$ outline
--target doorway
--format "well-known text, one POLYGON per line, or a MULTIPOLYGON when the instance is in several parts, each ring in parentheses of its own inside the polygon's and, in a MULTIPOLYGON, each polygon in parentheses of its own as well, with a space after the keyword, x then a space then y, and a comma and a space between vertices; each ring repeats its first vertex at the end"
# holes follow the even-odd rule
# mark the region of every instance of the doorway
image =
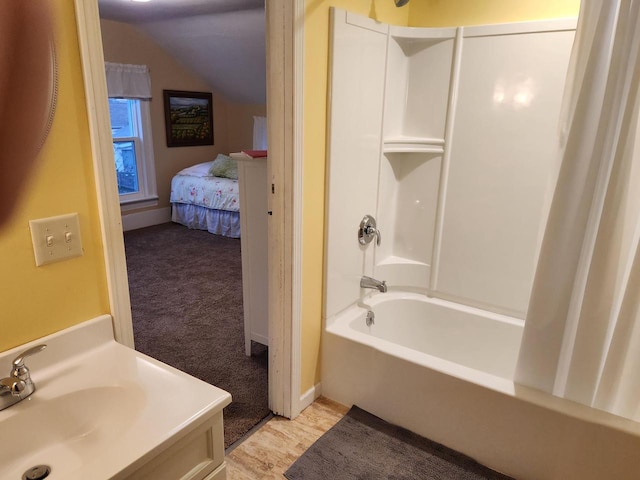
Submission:
MULTIPOLYGON (((270 248, 270 285, 274 278, 285 281, 274 284, 286 286, 278 289, 272 288, 269 301, 270 335, 269 368, 269 402, 272 412, 292 418, 300 412, 300 348, 299 293, 292 293, 293 277, 299 282, 301 275, 299 262, 294 262, 294 247, 298 255, 301 248, 300 221, 300 207, 294 212, 294 200, 299 184, 294 174, 294 166, 300 164, 301 129, 292 130, 301 121, 300 102, 294 103, 292 97, 301 98, 301 48, 293 49, 294 30, 298 39, 302 37, 301 22, 295 27, 295 19, 304 17, 304 1, 275 0, 268 3, 267 12, 267 76, 270 155, 278 160, 270 162, 268 177, 281 185, 270 200, 270 206, 279 205, 281 214, 276 225, 271 221, 268 235, 270 248), (286 84, 278 80, 277 75, 288 77, 286 84), (298 71, 297 82, 293 81, 294 71, 298 71), (298 87, 286 89, 295 83, 298 87), (291 106, 286 111, 284 104, 291 106)), ((74 0, 82 62, 95 171, 97 197, 105 256, 105 265, 111 315, 114 319, 114 331, 118 341, 130 347, 134 344, 120 208, 114 177, 114 168, 102 47, 97 0, 74 0)))

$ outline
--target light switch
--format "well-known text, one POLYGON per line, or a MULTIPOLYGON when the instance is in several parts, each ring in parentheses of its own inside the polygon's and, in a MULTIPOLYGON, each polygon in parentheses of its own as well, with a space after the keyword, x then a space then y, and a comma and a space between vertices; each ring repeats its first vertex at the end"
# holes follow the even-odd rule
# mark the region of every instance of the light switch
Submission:
POLYGON ((82 256, 82 247, 80 235, 79 220, 77 212, 76 213, 34 220, 29 221, 36 265, 39 266, 69 258, 82 256))

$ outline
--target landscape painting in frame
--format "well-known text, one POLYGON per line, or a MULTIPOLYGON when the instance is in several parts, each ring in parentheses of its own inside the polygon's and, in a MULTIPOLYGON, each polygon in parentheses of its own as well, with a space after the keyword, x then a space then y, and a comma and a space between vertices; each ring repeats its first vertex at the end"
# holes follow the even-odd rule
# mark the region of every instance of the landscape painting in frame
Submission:
POLYGON ((165 119, 167 147, 214 145, 213 132, 212 93, 196 92, 164 90, 165 119))

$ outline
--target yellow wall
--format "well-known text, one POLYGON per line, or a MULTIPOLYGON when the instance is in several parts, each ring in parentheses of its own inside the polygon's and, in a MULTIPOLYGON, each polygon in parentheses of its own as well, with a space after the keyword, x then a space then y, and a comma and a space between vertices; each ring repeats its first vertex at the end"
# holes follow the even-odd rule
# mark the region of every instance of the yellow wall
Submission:
POLYGON ((578 15, 580 0, 437 0, 413 0, 410 4, 410 13, 409 26, 422 27, 460 26, 525 21, 555 18, 574 17, 578 15))
POLYGON ((333 6, 373 18, 380 21, 397 25, 407 25, 409 8, 395 8, 393 0, 307 0, 305 16, 304 130, 303 233, 302 337, 302 355, 301 394, 320 382, 320 347, 323 280, 324 205, 326 138, 329 29, 329 8, 333 6))
POLYGON ((98 214, 83 83, 76 30, 73 2, 66 0, 51 0, 56 19, 56 44, 59 73, 59 97, 52 129, 18 208, 10 222, 0 229, 0 298, 2 305, 0 325, 0 351, 4 350, 109 312, 108 294, 98 214), (78 211, 84 252, 82 257, 40 267, 35 266, 28 220, 64 214, 78 211))
POLYGON ((327 104, 328 53, 329 42, 329 7, 334 6, 371 17, 383 22, 398 25, 421 26, 452 26, 497 23, 577 16, 579 8, 579 0, 412 0, 406 7, 396 8, 392 0, 307 0, 305 16, 304 146, 303 300, 302 315, 302 357, 301 394, 320 382, 319 359, 322 310, 323 246, 324 204, 327 104))

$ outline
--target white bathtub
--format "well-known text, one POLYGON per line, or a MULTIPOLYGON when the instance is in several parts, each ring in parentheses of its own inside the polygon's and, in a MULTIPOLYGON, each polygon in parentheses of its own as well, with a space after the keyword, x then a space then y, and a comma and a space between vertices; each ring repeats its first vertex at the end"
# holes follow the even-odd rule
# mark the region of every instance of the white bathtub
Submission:
POLYGON ((334 318, 327 319, 322 345, 322 395, 348 405, 357 405, 384 419, 462 452, 490 467, 520 479, 572 479, 640 479, 640 424, 514 384, 512 380, 523 326, 522 321, 411 293, 374 293, 365 303, 375 314, 375 324, 366 326, 367 307, 353 306, 334 318))
POLYGON ((388 353, 406 357, 426 366, 435 361, 445 360, 453 363, 452 367, 456 369, 463 366, 508 379, 513 378, 523 329, 523 321, 466 307, 448 302, 435 299, 429 301, 422 295, 398 294, 394 297, 376 296, 370 304, 376 316, 374 325, 367 326, 360 311, 353 309, 347 321, 334 322, 332 332, 355 335, 361 342, 371 344, 388 353))

